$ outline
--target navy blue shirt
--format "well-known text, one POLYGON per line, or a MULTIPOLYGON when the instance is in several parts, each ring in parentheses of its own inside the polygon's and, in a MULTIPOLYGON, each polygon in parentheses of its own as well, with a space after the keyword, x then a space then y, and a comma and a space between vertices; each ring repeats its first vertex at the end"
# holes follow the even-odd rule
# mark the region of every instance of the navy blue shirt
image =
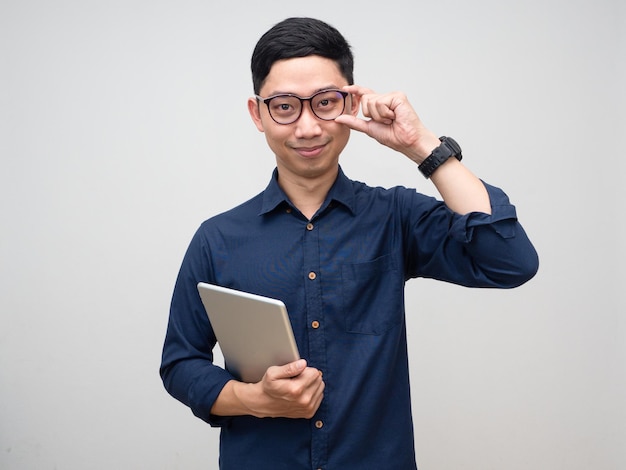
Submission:
POLYGON ((161 369, 162 378, 168 391, 192 410, 195 415, 214 426, 221 426, 220 469, 411 469, 416 468, 410 394, 405 322, 404 285, 409 278, 428 277, 473 287, 514 287, 530 279, 539 267, 536 252, 516 218, 515 209, 501 190, 487 185, 493 214, 473 213, 463 216, 453 213, 442 202, 407 188, 374 188, 347 178, 340 169, 338 178, 315 216, 308 221, 290 202, 278 184, 277 171, 265 191, 240 206, 205 221, 193 237, 182 264, 173 295, 161 369), (326 386, 322 403, 313 419, 218 417, 209 413, 223 386, 234 377, 212 362, 216 340, 195 286, 202 281, 281 299, 287 306, 301 356, 322 372, 326 386))

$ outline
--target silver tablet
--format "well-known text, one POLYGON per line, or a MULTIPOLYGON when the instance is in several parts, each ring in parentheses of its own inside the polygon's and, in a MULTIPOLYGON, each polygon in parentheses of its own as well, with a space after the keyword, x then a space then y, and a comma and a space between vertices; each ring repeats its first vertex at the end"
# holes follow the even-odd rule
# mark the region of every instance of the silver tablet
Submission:
POLYGON ((260 381, 268 367, 276 365, 283 365, 299 359, 299 354, 286 308, 282 301, 210 284, 201 282, 197 285, 199 293, 224 357, 227 370, 241 381, 254 383, 260 381))

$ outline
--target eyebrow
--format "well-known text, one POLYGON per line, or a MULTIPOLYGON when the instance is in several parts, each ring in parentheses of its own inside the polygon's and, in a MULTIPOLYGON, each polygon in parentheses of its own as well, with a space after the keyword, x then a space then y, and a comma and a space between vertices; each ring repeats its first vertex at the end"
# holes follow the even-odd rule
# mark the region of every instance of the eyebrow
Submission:
MULTIPOLYGON (((309 96, 313 96, 312 95, 321 91, 329 90, 333 90, 335 89, 340 90, 343 88, 340 86, 336 86, 338 85, 330 84, 332 85, 325 86, 317 89, 312 92, 309 96)), ((282 91, 278 90, 280 91, 275 91, 267 95, 270 97, 278 95, 293 95, 302 97, 298 94, 293 92, 287 91, 282 91)))

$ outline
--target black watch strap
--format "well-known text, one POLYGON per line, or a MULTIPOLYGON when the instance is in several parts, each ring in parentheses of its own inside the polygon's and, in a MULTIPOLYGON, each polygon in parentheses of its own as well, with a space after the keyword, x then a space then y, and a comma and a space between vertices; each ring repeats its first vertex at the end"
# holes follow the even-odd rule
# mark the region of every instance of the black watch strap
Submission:
POLYGON ((418 168, 425 178, 429 178, 433 174, 435 170, 451 157, 456 157, 460 162, 462 158, 462 152, 458 143, 453 138, 442 136, 440 138, 441 144, 433 150, 433 151, 418 167, 418 168))

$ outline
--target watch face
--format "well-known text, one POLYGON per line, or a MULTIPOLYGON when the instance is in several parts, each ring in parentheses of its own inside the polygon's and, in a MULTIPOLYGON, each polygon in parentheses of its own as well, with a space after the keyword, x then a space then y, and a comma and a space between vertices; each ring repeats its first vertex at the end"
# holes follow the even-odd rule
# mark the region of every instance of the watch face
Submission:
POLYGON ((445 142, 455 155, 460 155, 461 153, 461 146, 451 137, 445 137, 445 142))
POLYGON ((447 147, 451 150, 455 157, 459 160, 461 160, 462 152, 460 147, 458 143, 453 139, 449 137, 445 137, 444 136, 443 141, 447 147))

